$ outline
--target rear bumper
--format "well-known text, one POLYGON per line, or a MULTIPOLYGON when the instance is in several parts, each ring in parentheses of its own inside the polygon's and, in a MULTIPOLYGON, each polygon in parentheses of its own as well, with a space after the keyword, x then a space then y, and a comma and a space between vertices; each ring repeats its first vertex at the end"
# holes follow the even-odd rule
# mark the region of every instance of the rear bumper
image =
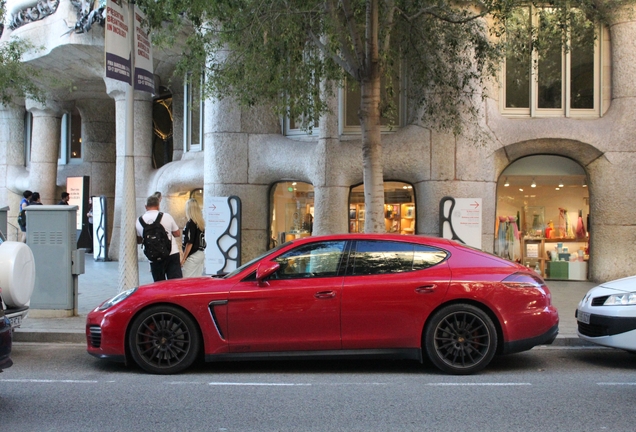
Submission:
POLYGON ((510 354, 528 350, 538 345, 548 345, 553 343, 558 334, 558 324, 555 325, 543 334, 532 338, 525 339, 504 343, 503 351, 502 354, 510 354))
POLYGON ((3 369, 9 368, 13 363, 10 357, 12 345, 12 330, 8 320, 4 317, 0 317, 0 371, 3 369))

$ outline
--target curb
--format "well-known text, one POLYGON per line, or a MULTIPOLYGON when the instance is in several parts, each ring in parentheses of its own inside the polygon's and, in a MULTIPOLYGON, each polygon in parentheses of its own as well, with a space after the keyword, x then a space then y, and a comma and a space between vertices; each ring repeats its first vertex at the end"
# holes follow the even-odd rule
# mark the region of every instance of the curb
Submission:
POLYGON ((74 332, 38 331, 22 331, 18 330, 13 332, 13 342, 24 342, 47 343, 77 343, 86 344, 86 337, 85 333, 76 331, 74 332))

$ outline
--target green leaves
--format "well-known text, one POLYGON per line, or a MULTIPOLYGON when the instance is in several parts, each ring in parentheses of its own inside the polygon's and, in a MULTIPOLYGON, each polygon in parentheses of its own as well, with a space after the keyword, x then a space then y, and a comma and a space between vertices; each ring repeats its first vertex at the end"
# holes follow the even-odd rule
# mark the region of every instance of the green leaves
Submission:
MULTIPOLYGON (((155 43, 182 44, 184 52, 177 69, 182 76, 188 71, 204 70, 206 74, 205 94, 221 98, 233 96, 243 105, 267 104, 273 106, 277 113, 303 119, 310 125, 327 109, 320 91, 320 83, 325 80, 366 82, 379 72, 386 82, 390 93, 399 89, 393 79, 397 65, 404 65, 401 70, 406 79, 411 113, 422 112, 431 126, 459 133, 466 118, 477 114, 475 99, 483 96, 484 81, 495 75, 507 49, 525 60, 533 50, 540 51, 557 43, 567 47, 569 40, 591 37, 594 23, 606 21, 613 9, 634 1, 567 0, 551 0, 539 3, 514 0, 489 0, 478 2, 450 2, 439 0, 379 0, 379 58, 378 71, 369 69, 367 47, 372 35, 368 33, 367 9, 373 0, 137 0, 140 7, 146 11, 155 43), (518 15, 519 7, 540 7, 542 27, 528 26, 518 15)), ((385 112, 392 112, 390 94, 382 105, 385 112)))

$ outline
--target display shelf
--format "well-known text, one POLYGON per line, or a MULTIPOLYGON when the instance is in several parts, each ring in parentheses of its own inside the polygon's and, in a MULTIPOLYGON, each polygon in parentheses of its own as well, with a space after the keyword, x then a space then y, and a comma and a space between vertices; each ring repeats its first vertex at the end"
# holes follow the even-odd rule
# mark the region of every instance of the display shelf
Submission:
POLYGON ((544 239, 540 238, 534 238, 522 238, 521 259, 521 263, 526 266, 534 269, 539 262, 539 272, 542 277, 545 277, 546 273, 546 257, 544 243, 544 239))

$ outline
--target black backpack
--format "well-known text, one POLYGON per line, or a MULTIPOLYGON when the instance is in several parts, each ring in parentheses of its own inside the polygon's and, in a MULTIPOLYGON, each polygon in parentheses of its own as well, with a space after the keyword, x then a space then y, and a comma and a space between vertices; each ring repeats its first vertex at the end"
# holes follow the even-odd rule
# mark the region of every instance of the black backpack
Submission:
POLYGON ((22 209, 19 213, 17 219, 18 224, 22 230, 25 230, 26 228, 26 214, 25 209, 22 209))
POLYGON ((154 223, 148 224, 140 216, 139 221, 143 229, 142 242, 142 246, 145 256, 152 262, 164 262, 170 255, 172 244, 163 225, 160 223, 163 215, 160 211, 154 223))

